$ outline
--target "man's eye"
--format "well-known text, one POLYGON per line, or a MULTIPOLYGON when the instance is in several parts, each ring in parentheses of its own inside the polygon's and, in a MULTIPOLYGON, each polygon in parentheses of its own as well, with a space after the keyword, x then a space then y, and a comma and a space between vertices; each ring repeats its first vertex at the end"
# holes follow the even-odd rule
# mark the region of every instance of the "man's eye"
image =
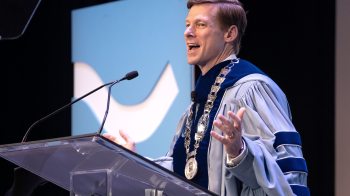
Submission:
POLYGON ((206 24, 204 23, 198 23, 195 25, 199 28, 202 28, 206 27, 206 24))

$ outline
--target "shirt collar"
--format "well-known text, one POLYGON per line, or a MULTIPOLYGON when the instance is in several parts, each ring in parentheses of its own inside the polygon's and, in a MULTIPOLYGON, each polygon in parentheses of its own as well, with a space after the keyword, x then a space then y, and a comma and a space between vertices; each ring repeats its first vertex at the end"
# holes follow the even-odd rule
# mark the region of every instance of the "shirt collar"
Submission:
POLYGON ((228 60, 237 59, 237 56, 235 54, 231 54, 231 55, 227 57, 227 58, 222 61, 222 62, 228 60))

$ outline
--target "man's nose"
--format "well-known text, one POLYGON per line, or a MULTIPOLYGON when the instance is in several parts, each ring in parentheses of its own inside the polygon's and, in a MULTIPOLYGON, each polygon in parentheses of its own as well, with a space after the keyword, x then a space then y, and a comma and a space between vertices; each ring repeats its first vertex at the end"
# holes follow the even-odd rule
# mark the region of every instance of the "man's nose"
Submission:
POLYGON ((192 27, 193 26, 187 26, 184 32, 185 37, 194 36, 194 31, 192 27))

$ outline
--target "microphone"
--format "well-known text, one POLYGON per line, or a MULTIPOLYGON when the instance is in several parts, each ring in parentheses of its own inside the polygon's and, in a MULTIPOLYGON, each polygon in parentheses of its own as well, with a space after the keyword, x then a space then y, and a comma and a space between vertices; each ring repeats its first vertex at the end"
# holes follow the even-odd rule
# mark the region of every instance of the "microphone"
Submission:
POLYGON ((125 75, 126 76, 119 80, 121 81, 125 79, 130 80, 131 80, 137 77, 138 76, 138 72, 136 71, 132 71, 128 73, 125 75))
POLYGON ((102 125, 101 125, 99 133, 101 132, 107 115, 109 108, 109 104, 111 87, 117 83, 124 80, 129 80, 133 79, 138 76, 138 72, 136 71, 132 71, 128 73, 124 76, 124 77, 118 80, 113 81, 102 85, 89 92, 73 101, 65 105, 49 114, 43 117, 35 122, 29 127, 21 141, 22 143, 27 141, 27 138, 33 127, 39 123, 45 120, 61 111, 77 102, 93 93, 102 88, 106 86, 109 86, 108 97, 107 105, 107 109, 103 121, 102 125))
POLYGON ((196 95, 196 92, 195 91, 191 91, 191 98, 192 102, 196 102, 196 97, 197 99, 196 95))
POLYGON ((108 114, 110 102, 110 95, 112 86, 121 81, 126 79, 129 80, 133 79, 138 76, 138 72, 136 71, 132 71, 130 72, 123 77, 123 78, 118 81, 113 82, 109 87, 108 92, 107 100, 107 104, 105 114, 103 120, 99 129, 97 132, 99 134, 101 134, 102 131, 108 114))

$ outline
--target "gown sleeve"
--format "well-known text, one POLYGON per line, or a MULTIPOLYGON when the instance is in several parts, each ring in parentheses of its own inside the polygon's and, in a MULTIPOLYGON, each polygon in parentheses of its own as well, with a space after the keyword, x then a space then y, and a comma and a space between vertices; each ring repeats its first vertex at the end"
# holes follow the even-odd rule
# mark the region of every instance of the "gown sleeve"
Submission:
POLYGON ((236 179, 242 182, 242 195, 309 195, 309 190, 307 187, 307 175, 308 173, 305 159, 303 157, 301 146, 301 139, 299 134, 292 123, 291 113, 287 99, 281 89, 271 80, 266 81, 252 80, 243 83, 236 87, 235 98, 230 104, 231 109, 235 111, 242 107, 246 107, 246 112, 243 117, 243 138, 246 144, 247 154, 235 167, 226 167, 225 179, 226 187, 236 179))

